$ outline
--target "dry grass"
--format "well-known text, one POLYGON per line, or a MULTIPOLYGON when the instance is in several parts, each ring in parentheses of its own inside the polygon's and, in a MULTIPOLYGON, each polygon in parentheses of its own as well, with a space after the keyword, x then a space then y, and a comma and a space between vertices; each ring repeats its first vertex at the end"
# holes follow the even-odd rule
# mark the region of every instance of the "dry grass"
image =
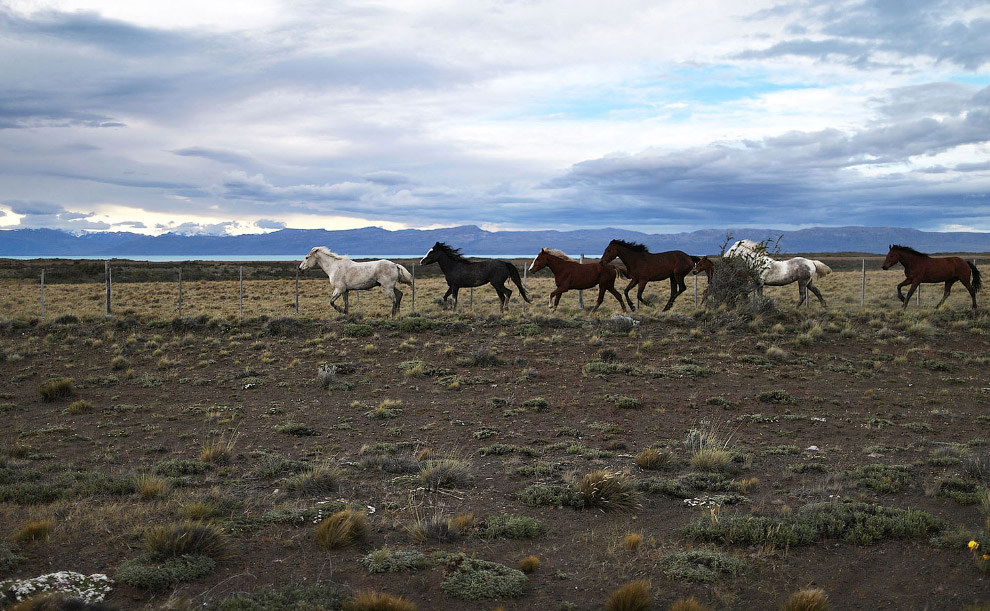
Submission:
POLYGON ((822 589, 802 589, 791 596, 785 604, 781 606, 781 611, 828 611, 831 607, 828 601, 828 597, 822 589))
POLYGON ((55 526, 54 520, 34 520, 25 524, 20 528, 10 537, 12 541, 21 542, 32 542, 42 540, 47 540, 55 526))
POLYGON ((376 591, 362 591, 354 595, 354 597, 344 602, 341 608, 342 611, 416 611, 418 607, 406 598, 376 591))
POLYGON ((653 601, 653 597, 650 590, 650 582, 643 580, 635 580, 627 583, 612 593, 605 605, 605 611, 647 611, 652 607, 653 601))
POLYGON ((349 546, 365 535, 368 529, 367 519, 364 514, 352 509, 346 509, 332 515, 321 522, 316 529, 315 534, 318 544, 327 549, 336 549, 349 546))

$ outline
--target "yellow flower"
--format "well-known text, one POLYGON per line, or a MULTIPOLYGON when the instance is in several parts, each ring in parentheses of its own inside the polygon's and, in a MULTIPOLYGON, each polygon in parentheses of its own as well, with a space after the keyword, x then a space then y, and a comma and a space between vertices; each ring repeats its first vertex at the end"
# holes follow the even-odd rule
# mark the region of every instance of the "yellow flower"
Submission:
POLYGON ((980 546, 978 542, 974 540, 971 540, 968 545, 969 549, 971 550, 975 550, 979 548, 980 546))
POLYGON ((990 554, 983 554, 982 558, 983 558, 984 561, 990 561, 990 554))

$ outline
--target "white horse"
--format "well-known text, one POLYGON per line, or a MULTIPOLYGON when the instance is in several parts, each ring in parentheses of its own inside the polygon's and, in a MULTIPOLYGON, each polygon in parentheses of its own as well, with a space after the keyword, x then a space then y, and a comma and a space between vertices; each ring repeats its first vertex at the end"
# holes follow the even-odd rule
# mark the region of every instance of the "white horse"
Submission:
POLYGON ((348 310, 348 290, 366 290, 380 285, 392 303, 392 317, 396 316, 399 310, 403 293, 396 288, 396 283, 412 284, 413 279, 409 271, 401 265, 388 260, 380 260, 364 262, 355 262, 348 257, 339 255, 322 246, 314 247, 300 264, 299 269, 304 271, 317 265, 325 271, 333 288, 329 304, 339 312, 346 314, 348 310), (344 309, 339 308, 335 302, 342 294, 344 299, 344 309))
POLYGON ((724 254, 725 258, 740 257, 757 271, 757 293, 762 294, 763 286, 783 286, 794 282, 798 282, 800 298, 796 306, 801 305, 807 297, 808 290, 815 294, 824 308, 826 301, 813 283, 814 279, 826 276, 833 271, 821 261, 797 257, 784 261, 775 261, 766 252, 766 248, 751 240, 745 239, 737 242, 724 254))

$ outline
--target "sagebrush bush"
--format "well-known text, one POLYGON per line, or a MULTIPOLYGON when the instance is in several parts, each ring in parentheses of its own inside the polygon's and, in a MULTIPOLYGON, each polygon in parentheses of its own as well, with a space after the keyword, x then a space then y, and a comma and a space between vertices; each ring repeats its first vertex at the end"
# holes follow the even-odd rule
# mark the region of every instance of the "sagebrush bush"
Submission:
POLYGON ((368 529, 367 519, 364 514, 353 509, 348 508, 340 511, 322 520, 316 528, 315 535, 318 543, 323 547, 329 549, 336 549, 348 546, 364 536, 368 529))
POLYGON ((605 604, 606 611, 647 611, 652 607, 653 601, 653 597, 650 590, 650 582, 643 580, 635 580, 627 583, 612 593, 605 604))

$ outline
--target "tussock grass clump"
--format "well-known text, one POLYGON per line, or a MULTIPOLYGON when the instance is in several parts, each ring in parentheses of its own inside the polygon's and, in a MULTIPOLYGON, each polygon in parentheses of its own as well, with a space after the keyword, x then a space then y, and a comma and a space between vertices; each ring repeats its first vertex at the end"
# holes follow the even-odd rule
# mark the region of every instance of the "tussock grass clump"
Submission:
POLYGON ((569 507, 580 509, 584 507, 584 500, 572 485, 552 484, 534 484, 527 487, 518 493, 519 500, 530 507, 569 507))
POLYGON ((478 453, 483 456, 494 455, 504 455, 513 453, 529 457, 535 457, 540 455, 540 451, 530 446, 522 446, 514 444, 495 443, 479 449, 478 453))
POLYGON ((364 514, 352 509, 344 509, 332 515, 320 522, 316 529, 315 534, 318 543, 323 547, 329 549, 336 549, 348 546, 364 536, 368 529, 367 519, 364 514))
POLYGON ((206 521, 218 517, 223 514, 222 510, 214 503, 209 501, 196 501, 182 506, 179 510, 179 514, 188 520, 193 521, 206 521))
POLYGON ((702 604, 694 597, 676 599, 669 607, 667 611, 710 611, 710 607, 702 604))
POLYGON ((296 436, 315 436, 320 434, 314 428, 302 423, 287 423, 287 424, 275 426, 275 430, 279 433, 296 436))
POLYGON ((539 569, 541 562, 537 556, 530 555, 521 559, 518 565, 519 570, 526 574, 532 573, 539 569))
POLYGON ((285 488, 293 493, 310 496, 322 496, 338 491, 345 476, 344 470, 334 466, 318 466, 290 477, 285 482, 285 488))
POLYGON ((789 597, 789 599, 780 607, 781 611, 828 611, 832 608, 823 589, 809 588, 800 590, 789 597))
POLYGON ((468 367, 497 367, 503 365, 503 361, 496 352, 486 347, 479 347, 465 357, 459 359, 458 364, 468 367))
POLYGON ((643 539, 642 535, 638 533, 628 533, 623 539, 622 545, 627 551, 634 552, 638 551, 642 545, 643 539))
POLYGON ((34 520, 25 524, 20 528, 11 536, 11 540, 18 542, 32 542, 42 540, 47 540, 55 526, 54 520, 34 520))
POLYGON ((160 497, 168 490, 169 486, 168 481, 159 476, 151 474, 142 474, 135 477, 134 483, 137 493, 144 499, 151 499, 160 497))
POLYGON ((216 611, 272 611, 286 609, 301 611, 308 610, 337 609, 340 605, 344 595, 336 586, 330 585, 305 586, 289 585, 274 590, 251 593, 239 593, 223 599, 217 604, 216 611))
POLYGON ((54 402, 64 398, 75 395, 74 384, 73 378, 63 377, 57 379, 51 380, 39 386, 39 392, 44 402, 54 402))
POLYGON ((154 472, 159 475, 174 477, 179 477, 189 475, 198 475, 209 471, 214 468, 213 464, 202 461, 183 459, 173 459, 158 463, 155 467, 154 472))
POLYGON ((288 473, 298 472, 303 470, 307 467, 303 462, 291 459, 283 455, 271 453, 262 454, 258 465, 251 473, 252 476, 260 478, 270 478, 282 475, 288 473))
POLYGON ((647 611, 652 608, 653 598, 650 588, 650 582, 643 580, 635 580, 627 583, 612 593, 605 604, 605 611, 647 611))
POLYGON ((780 389, 761 392, 756 397, 760 402, 775 404, 795 404, 797 401, 786 390, 780 389))
POLYGON ((434 319, 419 317, 408 317, 400 320, 397 325, 400 330, 407 333, 418 333, 432 330, 438 327, 440 323, 434 319))
POLYGON ((398 417, 402 411, 401 407, 403 403, 402 400, 385 399, 376 408, 365 413, 365 416, 372 419, 389 419, 398 417))
POLYGON ((691 464, 702 471, 722 471, 733 458, 732 443, 732 433, 724 430, 721 426, 708 423, 703 423, 699 428, 689 429, 684 444, 691 452, 691 464))
POLYGON ((231 437, 226 439, 224 435, 215 436, 206 442, 200 453, 200 460, 205 463, 209 463, 217 465, 225 465, 229 463, 238 437, 236 434, 231 437))
POLYGON ((428 565, 425 554, 418 550, 392 549, 384 547, 367 554, 360 562, 371 574, 391 572, 400 572, 423 569, 428 565))
POLYGON ((143 538, 144 548, 155 560, 198 555, 220 560, 230 557, 231 551, 228 537, 221 527, 197 522, 189 522, 180 524, 154 526, 146 531, 143 538))
POLYGON ((450 564, 450 573, 440 586, 443 593, 454 598, 469 600, 476 600, 498 598, 515 598, 522 595, 528 579, 523 572, 494 562, 471 558, 462 554, 453 558, 450 564))
POLYGON ((419 518, 406 528, 411 538, 418 543, 426 543, 431 542, 444 543, 456 540, 460 537, 460 532, 455 526, 452 519, 439 515, 435 515, 431 517, 425 517, 419 518))
POLYGON ((607 511, 633 512, 641 508, 641 496, 628 476, 603 470, 599 470, 587 474, 575 483, 575 488, 585 507, 592 507, 607 511))
POLYGON ((419 483, 428 490, 434 491, 446 488, 463 488, 469 486, 473 479, 469 463, 455 458, 426 459, 416 477, 419 483))
POLYGON ((85 400, 77 400, 70 404, 66 409, 66 413, 73 415, 78 415, 91 412, 94 408, 93 404, 85 400))
POLYGON ((371 590, 359 592, 350 599, 344 602, 341 607, 341 611, 417 611, 418 607, 412 602, 401 596, 396 596, 386 593, 371 590))

